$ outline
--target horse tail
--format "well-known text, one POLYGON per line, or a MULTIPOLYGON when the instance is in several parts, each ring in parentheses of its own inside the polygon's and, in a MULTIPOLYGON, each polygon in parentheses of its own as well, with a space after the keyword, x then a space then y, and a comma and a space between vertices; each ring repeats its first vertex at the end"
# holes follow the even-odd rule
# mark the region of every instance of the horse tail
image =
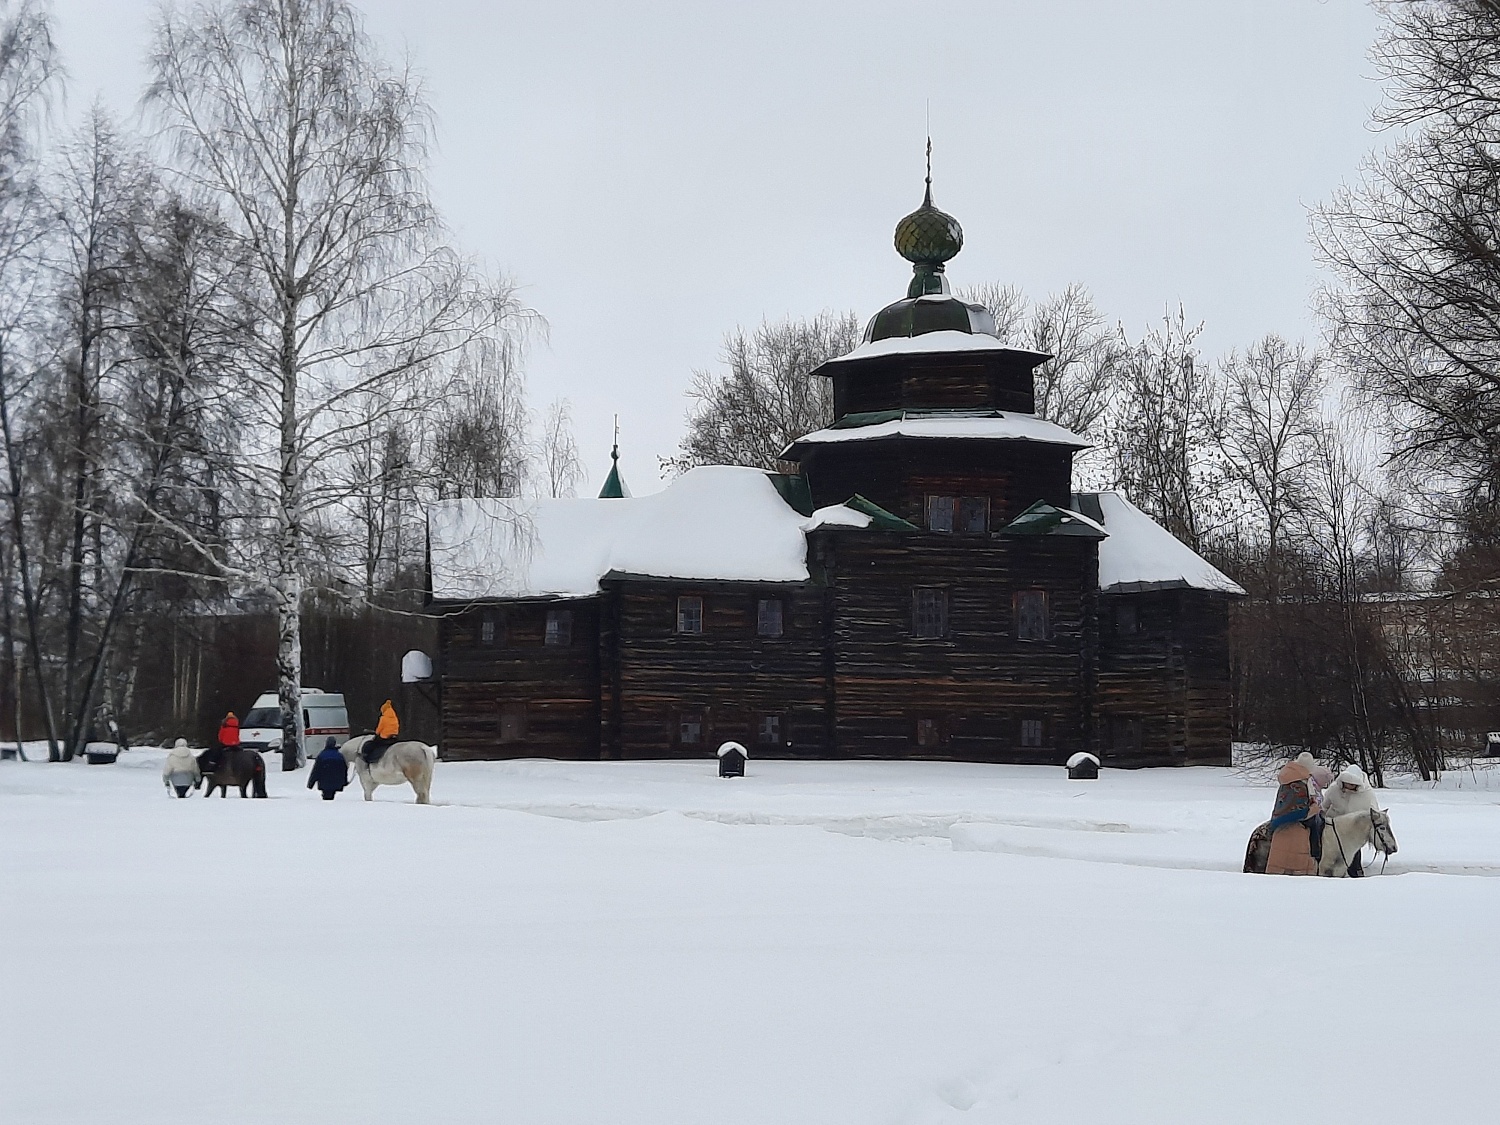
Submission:
POLYGON ((264 758, 256 752, 254 766, 252 774, 253 794, 254 798, 264 798, 268 797, 266 783, 266 769, 264 758))

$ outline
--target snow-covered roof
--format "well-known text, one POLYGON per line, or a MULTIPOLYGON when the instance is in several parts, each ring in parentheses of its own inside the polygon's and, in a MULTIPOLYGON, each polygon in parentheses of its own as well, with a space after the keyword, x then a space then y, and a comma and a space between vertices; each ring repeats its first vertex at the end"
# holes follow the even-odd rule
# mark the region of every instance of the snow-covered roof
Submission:
MULTIPOLYGON (((438 502, 429 508, 432 596, 440 600, 541 597, 585 597, 598 593, 600 579, 609 573, 704 580, 794 582, 808 580, 804 530, 809 521, 783 501, 766 472, 750 468, 711 466, 692 469, 653 495, 610 499, 469 499, 438 502)), ((831 512, 824 522, 845 522, 831 512)))
POLYGON ((1056 424, 1027 413, 999 412, 966 413, 957 411, 940 413, 907 411, 902 417, 866 425, 837 425, 803 436, 791 444, 782 456, 789 457, 805 446, 881 439, 894 437, 1037 442, 1064 446, 1075 449, 1088 448, 1090 443, 1080 436, 1056 424))
POLYGON ((731 751, 737 751, 740 755, 748 760, 749 757, 747 749, 740 743, 733 741, 726 741, 716 750, 716 756, 721 758, 731 751))
POLYGON ((1080 494, 1075 505, 1085 510, 1097 504, 1108 537, 1099 543, 1099 583, 1102 593, 1121 593, 1160 589, 1191 588, 1243 595, 1245 590, 1168 532, 1143 511, 1118 492, 1080 494))
POLYGON ((1047 358, 1045 354, 1011 346, 991 335, 954 330, 939 330, 912 336, 893 336, 860 344, 850 352, 826 362, 822 367, 893 355, 934 354, 961 352, 1010 352, 1031 357, 1039 363, 1047 358))
POLYGON ((1093 754, 1085 751, 1079 751, 1070 756, 1066 762, 1066 768, 1071 769, 1075 768, 1085 762, 1091 762, 1096 766, 1100 765, 1100 759, 1093 754))

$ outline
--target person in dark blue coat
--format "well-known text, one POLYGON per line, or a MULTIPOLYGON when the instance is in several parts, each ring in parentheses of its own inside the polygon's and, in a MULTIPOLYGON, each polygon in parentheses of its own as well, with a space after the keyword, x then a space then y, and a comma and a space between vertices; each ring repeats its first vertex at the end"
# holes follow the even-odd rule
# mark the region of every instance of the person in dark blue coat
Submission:
POLYGON ((335 738, 329 737, 325 743, 325 747, 318 755, 308 776, 307 787, 312 788, 315 784, 320 790, 324 800, 332 800, 348 783, 348 765, 337 745, 335 738))

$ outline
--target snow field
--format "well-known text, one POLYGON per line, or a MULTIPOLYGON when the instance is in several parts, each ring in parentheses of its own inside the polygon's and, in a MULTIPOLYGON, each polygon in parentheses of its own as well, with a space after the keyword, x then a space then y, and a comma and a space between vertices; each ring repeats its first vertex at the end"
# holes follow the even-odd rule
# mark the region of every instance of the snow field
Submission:
POLYGON ((1500 989, 1488 949, 1500 912, 1500 868, 1500 776, 1451 774, 1442 786, 1387 793, 1401 850, 1383 877, 1354 882, 1241 876, 1244 837, 1269 811, 1271 789, 1225 770, 1105 772, 1097 782, 1067 782, 1062 770, 933 763, 750 763, 747 779, 718 780, 715 763, 438 763, 432 808, 412 805, 409 787, 324 802, 304 789, 305 773, 270 773, 271 801, 166 799, 155 752, 136 750, 114 766, 0 764, 0 1118, 8 1122, 338 1122, 741 1123, 1262 1122, 1285 1113, 1288 1093, 1321 1122, 1492 1121, 1492 1083, 1463 1057, 1493 1040, 1500 989))

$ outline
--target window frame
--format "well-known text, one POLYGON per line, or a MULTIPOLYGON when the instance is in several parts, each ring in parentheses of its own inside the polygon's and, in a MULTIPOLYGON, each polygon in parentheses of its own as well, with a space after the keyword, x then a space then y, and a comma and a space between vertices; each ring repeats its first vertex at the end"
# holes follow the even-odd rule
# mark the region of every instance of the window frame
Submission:
POLYGON ((920 749, 938 749, 943 745, 943 724, 940 718, 929 716, 922 716, 917 718, 915 740, 916 746, 920 749))
POLYGON ((702 636, 705 630, 705 613, 704 598, 700 595, 678 595, 676 603, 676 634, 686 636, 702 636), (691 629, 683 627, 689 619, 685 612, 690 609, 696 613, 696 628, 691 629))
POLYGON ((960 496, 957 501, 957 507, 955 529, 960 534, 985 534, 989 533, 991 504, 989 496, 960 496), (971 527, 965 516, 966 505, 975 505, 979 513, 979 526, 971 527))
POLYGON ((911 634, 913 638, 927 640, 943 639, 948 637, 950 629, 948 588, 944 587, 920 586, 912 588, 911 613, 911 634), (936 620, 935 631, 924 631, 922 624, 924 616, 923 611, 923 598, 928 595, 932 595, 932 607, 935 611, 936 620))
POLYGON ((959 497, 940 494, 926 494, 924 502, 924 513, 927 530, 944 534, 952 534, 956 529, 959 501, 959 497), (946 528, 934 522, 934 513, 946 510, 946 528))
POLYGON ((706 713, 702 710, 684 710, 677 713, 675 725, 675 744, 680 747, 701 747, 707 744, 708 736, 706 713), (696 724, 697 730, 696 737, 692 739, 685 737, 686 728, 691 723, 696 724))
POLYGON ((1012 608, 1014 624, 1014 636, 1017 641, 1032 643, 1052 640, 1052 630, 1050 612, 1050 599, 1047 590, 1039 588, 1027 588, 1014 591, 1012 608), (1035 596, 1040 602, 1040 635, 1036 635, 1028 626, 1037 619, 1034 613, 1023 613, 1023 603, 1035 596))
POLYGON ((756 745, 763 747, 779 747, 785 745, 783 734, 785 724, 783 715, 779 713, 762 713, 757 716, 756 727, 756 745), (774 724, 774 730, 768 738, 767 724, 774 724))
POLYGON ((1048 726, 1045 716, 1023 716, 1019 719, 1017 730, 1018 746, 1023 749, 1038 749, 1045 748, 1048 744, 1048 726), (1028 739, 1028 730, 1033 730, 1035 734, 1035 742, 1028 739))
POLYGON ((779 597, 757 598, 756 609, 756 635, 761 638, 778 639, 785 635, 785 600, 779 597), (766 627, 766 608, 775 605, 775 632, 769 632, 766 627))
POLYGON ((544 647, 572 647, 573 611, 569 609, 547 609, 545 622, 543 641, 544 647))
POLYGON ((483 647, 499 647, 501 633, 499 612, 492 610, 486 610, 481 613, 478 634, 479 644, 483 647))

